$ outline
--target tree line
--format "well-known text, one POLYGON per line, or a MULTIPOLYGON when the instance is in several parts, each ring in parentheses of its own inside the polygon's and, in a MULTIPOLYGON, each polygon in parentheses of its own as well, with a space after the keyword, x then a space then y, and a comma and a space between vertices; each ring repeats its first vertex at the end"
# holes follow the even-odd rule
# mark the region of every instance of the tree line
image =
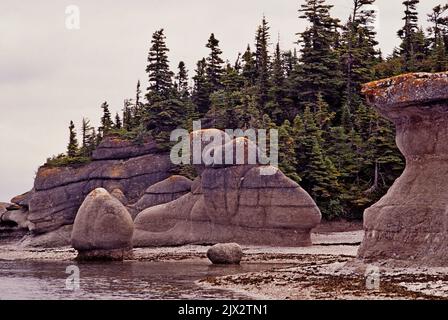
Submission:
POLYGON ((172 130, 178 127, 191 129, 192 121, 201 119, 203 127, 226 128, 274 128, 279 130, 280 167, 286 175, 298 182, 316 201, 326 219, 340 218, 359 219, 364 209, 379 199, 404 169, 404 161, 396 146, 393 126, 367 105, 360 91, 361 85, 367 82, 408 72, 438 72, 448 70, 448 5, 437 5, 427 16, 431 26, 425 31, 419 24, 417 7, 419 0, 403 1, 403 27, 396 32, 402 43, 389 56, 384 58, 379 48, 374 27, 375 13, 371 8, 376 0, 355 0, 348 20, 343 23, 331 15, 331 7, 326 0, 306 0, 299 8, 299 18, 308 21, 306 29, 296 35, 299 50, 281 48, 280 43, 272 44, 269 21, 264 17, 256 30, 254 42, 237 55, 234 62, 224 61, 217 37, 212 33, 205 44, 210 54, 197 62, 192 79, 188 78, 189 73, 184 62, 180 62, 175 73, 170 68, 164 29, 157 30, 152 37, 146 70, 149 82, 144 95, 139 80, 134 98, 125 100, 122 114, 111 115, 107 101, 102 104, 101 126, 96 129, 91 126, 89 120, 83 119, 80 144, 77 138, 74 123, 70 123, 70 138, 67 153, 48 160, 47 165, 82 163, 89 160, 93 151, 105 136, 113 134, 137 140, 149 134, 158 142, 162 150, 169 146, 169 136, 172 130))

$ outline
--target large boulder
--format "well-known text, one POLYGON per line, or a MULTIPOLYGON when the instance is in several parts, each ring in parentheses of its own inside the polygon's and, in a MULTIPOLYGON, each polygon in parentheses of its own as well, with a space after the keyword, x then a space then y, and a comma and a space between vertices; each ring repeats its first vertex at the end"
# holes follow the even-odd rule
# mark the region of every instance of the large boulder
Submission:
POLYGON ((225 244, 217 244, 208 249, 207 256, 213 264, 239 264, 243 256, 243 252, 241 248, 238 244, 234 243, 227 243, 225 244))
POLYGON ((151 186, 146 190, 144 195, 140 198, 138 202, 130 206, 129 205, 130 211, 135 212, 135 215, 145 209, 161 204, 167 203, 177 199, 182 196, 190 192, 192 185, 192 181, 184 176, 174 175, 166 179, 151 186))
POLYGON ((78 252, 79 259, 112 259, 123 260, 132 248, 132 239, 134 228, 133 221, 130 215, 124 206, 116 198, 112 196, 104 188, 97 188, 88 195, 79 209, 75 220, 71 237, 71 244, 78 252))
POLYGON ((152 141, 147 141, 142 144, 137 144, 111 137, 105 138, 95 152, 91 162, 84 165, 57 167, 43 166, 39 168, 34 184, 34 189, 30 194, 14 200, 21 203, 26 203, 29 209, 30 230, 36 234, 44 233, 55 230, 64 225, 73 224, 77 212, 85 197, 93 190, 100 187, 112 192, 117 189, 114 193, 123 201, 134 203, 143 195, 147 187, 168 178, 173 167, 168 154, 157 152, 152 141), (120 196, 118 190, 122 191, 124 198, 120 196))
POLYGON ((396 127, 396 143, 406 159, 406 167, 402 175, 393 185, 383 198, 364 212, 365 235, 357 256, 368 261, 385 260, 400 260, 410 263, 426 265, 448 265, 448 182, 446 178, 448 174, 448 73, 428 74, 420 73, 405 75, 368 84, 363 88, 369 103, 385 117, 393 121, 396 127))
POLYGON ((279 170, 273 167, 243 163, 239 165, 215 165, 211 163, 206 165, 201 175, 192 185, 192 192, 172 202, 149 208, 138 214, 135 220, 134 246, 168 246, 194 243, 201 244, 236 242, 243 244, 283 246, 311 246, 310 231, 320 223, 321 215, 314 201, 299 185, 288 178, 279 170), (266 172, 273 173, 266 176, 266 172))

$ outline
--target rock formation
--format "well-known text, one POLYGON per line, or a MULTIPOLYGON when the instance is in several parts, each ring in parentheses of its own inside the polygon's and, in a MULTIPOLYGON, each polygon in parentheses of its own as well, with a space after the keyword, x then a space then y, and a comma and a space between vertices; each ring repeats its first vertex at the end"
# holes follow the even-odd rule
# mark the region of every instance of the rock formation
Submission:
MULTIPOLYGON (((193 182, 191 192, 174 201, 146 209, 136 216, 133 246, 168 246, 194 243, 199 244, 206 244, 224 242, 237 242, 242 244, 292 246, 302 246, 311 245, 310 231, 319 224, 321 217, 320 212, 313 200, 299 185, 288 178, 279 170, 272 167, 250 164, 226 165, 210 163, 201 167, 201 177, 193 182), (273 175, 262 175, 261 170, 269 170, 273 175)), ((240 144, 240 139, 236 139, 230 143, 240 144)), ((251 143, 245 141, 246 147, 251 143)))
POLYGON ((27 209, 16 204, 10 203, 0 203, 0 242, 4 240, 18 240, 27 233, 29 227, 28 214, 27 209))
POLYGON ((38 234, 56 230, 62 226, 73 224, 76 213, 87 194, 98 187, 102 187, 112 192, 116 189, 114 193, 122 201, 135 202, 143 195, 148 186, 163 180, 170 176, 169 172, 173 167, 168 155, 159 153, 157 147, 152 141, 148 140, 140 145, 113 137, 108 137, 98 146, 93 155, 93 159, 89 164, 75 166, 55 167, 42 166, 38 170, 33 189, 30 193, 14 198, 13 201, 29 211, 27 217, 30 223, 29 228, 33 233, 38 234), (122 192, 124 196, 120 195, 118 189, 122 192))
POLYGON ((137 203, 129 206, 130 212, 134 216, 145 209, 161 204, 167 203, 177 199, 191 191, 192 181, 185 177, 177 175, 175 175, 166 179, 151 186, 146 190, 144 195, 140 199, 137 203))
POLYGON ((226 244, 217 244, 208 249, 207 256, 213 264, 239 264, 243 256, 243 252, 241 248, 238 244, 234 243, 228 243, 226 244))
POLYGON ((91 192, 86 198, 79 209, 76 216, 71 237, 71 244, 78 252, 78 259, 104 259, 123 260, 132 248, 132 237, 134 229, 133 221, 130 215, 124 206, 116 198, 112 196, 103 188, 98 188, 91 192))
POLYGON ((388 192, 381 200, 365 211, 364 216, 365 236, 357 256, 368 261, 388 259, 404 260, 418 264, 448 266, 448 179, 448 73, 430 74, 419 73, 400 76, 367 84, 364 89, 368 102, 384 116, 395 123, 397 134, 397 144, 406 159, 406 168, 402 175, 393 185, 388 192))

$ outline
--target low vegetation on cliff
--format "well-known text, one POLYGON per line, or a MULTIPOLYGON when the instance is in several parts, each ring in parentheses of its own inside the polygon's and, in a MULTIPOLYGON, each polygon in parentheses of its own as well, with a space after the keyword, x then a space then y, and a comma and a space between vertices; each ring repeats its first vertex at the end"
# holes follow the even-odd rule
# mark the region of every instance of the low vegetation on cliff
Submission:
POLYGON ((88 162, 97 145, 105 136, 116 135, 122 138, 138 141, 149 133, 162 149, 168 147, 170 131, 178 127, 191 129, 192 120, 202 119, 203 127, 228 128, 274 128, 280 131, 280 167, 285 174, 301 184, 317 202, 325 218, 360 218, 364 209, 379 199, 402 172, 404 161, 395 144, 393 126, 367 106, 360 90, 362 83, 403 73, 420 71, 435 72, 448 70, 448 5, 438 5, 427 15, 431 26, 427 31, 419 27, 417 7, 419 0, 404 1, 403 26, 397 33, 402 42, 388 58, 383 57, 378 47, 374 25, 375 12, 371 9, 376 0, 353 0, 353 10, 347 22, 343 23, 331 15, 331 6, 324 0, 307 0, 299 7, 299 18, 308 21, 308 27, 297 34, 300 50, 285 50, 277 42, 271 50, 272 38, 268 21, 264 16, 256 31, 254 46, 250 45, 231 62, 223 60, 217 37, 212 32, 206 44, 210 54, 197 62, 191 88, 185 63, 180 62, 176 73, 170 71, 167 47, 163 28, 154 32, 149 51, 147 69, 149 84, 144 95, 139 80, 135 98, 125 100, 122 114, 112 115, 107 102, 102 103, 101 126, 96 130, 86 118, 82 123, 81 142, 77 139, 74 123, 69 124, 70 138, 67 154, 48 159, 47 166, 72 165, 88 162))

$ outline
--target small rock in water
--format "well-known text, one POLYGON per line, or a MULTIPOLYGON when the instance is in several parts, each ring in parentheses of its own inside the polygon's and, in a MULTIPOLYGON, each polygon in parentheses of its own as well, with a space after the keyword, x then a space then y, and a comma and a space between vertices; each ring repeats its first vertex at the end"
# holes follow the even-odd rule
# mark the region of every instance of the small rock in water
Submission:
POLYGON ((207 252, 207 256, 213 264, 239 264, 243 256, 243 253, 241 248, 238 244, 234 243, 229 243, 225 244, 217 244, 211 247, 207 252))

